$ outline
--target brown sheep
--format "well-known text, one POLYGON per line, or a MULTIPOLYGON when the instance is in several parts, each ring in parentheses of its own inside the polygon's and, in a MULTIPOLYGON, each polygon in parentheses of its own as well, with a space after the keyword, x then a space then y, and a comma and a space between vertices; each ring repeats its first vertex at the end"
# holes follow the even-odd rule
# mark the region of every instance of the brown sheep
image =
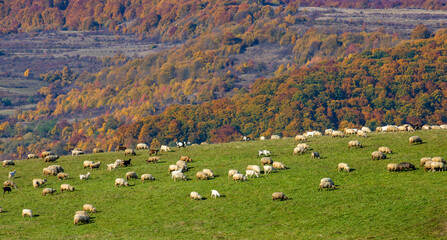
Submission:
POLYGON ((264 157, 262 158, 261 159, 261 165, 266 165, 266 164, 270 165, 273 164, 273 160, 269 157, 264 157))
POLYGON ((272 199, 273 201, 277 200, 281 200, 281 201, 290 199, 286 196, 285 195, 284 193, 280 192, 274 192, 272 195, 272 199))

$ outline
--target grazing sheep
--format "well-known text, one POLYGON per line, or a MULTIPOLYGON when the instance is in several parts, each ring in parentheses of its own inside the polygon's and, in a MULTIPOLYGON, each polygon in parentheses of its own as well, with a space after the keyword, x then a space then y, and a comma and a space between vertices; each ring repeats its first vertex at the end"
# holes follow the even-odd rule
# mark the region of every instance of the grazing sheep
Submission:
POLYGON ((13 160, 5 160, 2 162, 2 166, 4 167, 9 166, 15 166, 15 162, 14 164, 13 160))
POLYGON ((115 187, 120 186, 118 187, 125 186, 129 186, 129 183, 125 180, 122 178, 117 178, 115 181, 115 187))
POLYGON ((98 169, 100 167, 101 163, 100 161, 95 163, 94 163, 90 165, 90 168, 91 170, 95 168, 96 169, 98 169))
POLYGON ((218 191, 216 190, 211 190, 211 198, 215 198, 220 197, 220 195, 218 191))
POLYGON ((85 161, 84 160, 83 165, 84 170, 85 168, 89 168, 93 163, 93 161, 85 161))
POLYGON ((324 178, 320 180, 320 183, 327 182, 329 182, 334 183, 332 179, 330 178, 324 178))
POLYGON ((47 168, 51 168, 55 170, 56 172, 55 176, 56 175, 58 174, 56 173, 64 172, 64 170, 61 165, 51 165, 47 168))
POLYGON ((378 151, 382 152, 383 153, 392 153, 391 149, 388 147, 379 147, 378 151))
POLYGON ((212 170, 208 169, 204 169, 201 171, 208 175, 209 178, 214 178, 215 176, 212 170))
POLYGON ((360 142, 356 140, 353 140, 348 143, 348 148, 355 147, 357 148, 358 147, 362 148, 363 146, 360 142))
POLYGON ((131 164, 131 159, 127 159, 129 160, 123 160, 119 162, 119 166, 124 167, 126 167, 133 164, 131 164))
POLYGON ((403 125, 402 126, 398 126, 398 131, 402 132, 403 131, 407 131, 407 127, 403 125))
POLYGON ((199 192, 191 192, 190 195, 190 199, 193 200, 202 200, 202 196, 197 193, 199 192))
POLYGON ((265 136, 261 136, 260 139, 261 140, 266 140, 265 136))
POLYGON ((86 173, 88 174, 80 174, 79 177, 80 175, 80 180, 85 180, 89 179, 90 175, 90 172, 86 173))
POLYGON ((141 177, 141 181, 144 182, 146 180, 153 181, 156 179, 150 174, 142 174, 141 177))
POLYGON ((124 155, 126 156, 127 155, 136 155, 136 152, 132 149, 125 149, 124 155))
POLYGON ((295 137, 295 141, 300 141, 307 142, 307 138, 303 135, 298 135, 296 136, 295 137))
POLYGON ((172 150, 166 145, 161 145, 160 149, 160 153, 161 152, 165 151, 163 152, 169 152, 172 150))
POLYGON ((272 134, 271 139, 275 139, 276 140, 282 138, 278 135, 273 135, 272 134))
POLYGON ((3 187, 4 194, 3 192, 4 195, 6 191, 7 193, 8 191, 8 195, 10 193, 12 189, 10 188, 12 187, 6 186, 8 187, 3 187))
POLYGON ((244 175, 240 173, 236 173, 238 174, 234 174, 233 177, 233 181, 247 181, 247 177, 244 175))
POLYGON ((371 154, 372 160, 375 160, 386 159, 386 155, 383 153, 379 151, 375 151, 371 154))
POLYGON ((339 131, 333 131, 331 135, 333 137, 341 137, 339 138, 345 137, 345 134, 343 132, 339 131))
POLYGON ((23 209, 22 212, 22 217, 28 216, 29 217, 33 217, 33 213, 32 210, 28 209, 23 209))
POLYGON ((152 156, 154 157, 150 157, 145 161, 148 163, 157 163, 160 159, 160 157, 152 156))
POLYGON ((259 175, 261 171, 260 169, 260 166, 256 165, 248 165, 246 169, 249 170, 253 170, 257 172, 259 175))
POLYGON ((338 172, 343 171, 350 172, 350 168, 347 163, 339 163, 337 168, 338 172))
POLYGON ((228 175, 229 178, 233 176, 234 174, 238 174, 241 173, 237 170, 233 169, 231 170, 229 170, 228 175))
POLYGON ((273 164, 273 160, 269 157, 264 157, 262 158, 261 159, 261 165, 266 165, 266 164, 270 165, 273 164))
POLYGON ((249 177, 259 177, 259 173, 255 172, 257 171, 251 170, 246 170, 246 176, 249 177))
POLYGON ((103 149, 99 148, 94 148, 93 151, 93 153, 96 153, 94 154, 98 153, 102 153, 105 151, 103 149))
POLYGON ((33 187, 37 188, 41 186, 47 182, 47 179, 33 179, 33 187))
POLYGON ((431 128, 431 126, 427 125, 423 125, 422 128, 422 130, 430 130, 431 128))
POLYGON ((187 163, 184 161, 180 160, 179 159, 176 163, 177 166, 184 171, 187 171, 188 167, 187 169, 187 163))
POLYGON ((285 165, 283 163, 279 162, 274 162, 273 164, 273 168, 281 170, 286 169, 287 169, 285 165))
POLYGON ((14 179, 16 172, 16 170, 12 171, 14 172, 9 172, 8 177, 8 179, 14 179))
POLYGON ((307 152, 307 149, 306 149, 302 147, 295 147, 293 151, 293 155, 302 154, 307 152))
POLYGON ((91 216, 85 211, 76 211, 75 215, 83 215, 89 217, 91 216))
POLYGON ((411 169, 416 170, 415 166, 413 164, 406 162, 401 162, 403 163, 399 163, 398 167, 399 171, 407 170, 411 169))
POLYGON ((52 194, 56 192, 57 191, 56 189, 48 188, 44 188, 42 192, 42 196, 44 196, 48 194, 52 194))
POLYGON ((59 180, 64 180, 69 177, 69 174, 65 173, 61 172, 63 173, 59 173, 58 172, 57 177, 59 180))
POLYGON ((442 162, 431 162, 431 171, 444 171, 445 169, 445 164, 442 162))
POLYGON ((74 217, 74 225, 76 225, 80 223, 84 223, 85 224, 90 222, 90 218, 88 216, 79 214, 76 214, 74 217))
POLYGON ((157 155, 159 151, 158 149, 151 149, 150 151, 150 155, 155 154, 153 155, 157 155))
POLYGON ((446 163, 446 161, 441 157, 433 157, 431 160, 431 161, 436 162, 441 162, 446 163))
POLYGON ((138 179, 138 176, 136 172, 132 171, 126 173, 126 178, 127 180, 132 179, 138 179))
POLYGON ((269 165, 264 165, 264 174, 268 174, 272 172, 273 171, 273 167, 269 165))
POLYGON ((307 137, 321 136, 322 135, 321 132, 317 131, 308 131, 310 132, 306 132, 304 135, 307 137))
POLYGON ((180 160, 187 162, 192 162, 192 161, 191 157, 187 156, 180 156, 180 160))
POLYGON ((300 143, 296 145, 298 146, 296 147, 301 147, 305 149, 310 150, 310 146, 308 144, 304 143, 300 143))
POLYGON ((424 164, 428 161, 431 161, 433 159, 430 157, 423 157, 422 159, 421 157, 420 166, 426 165, 424 164))
POLYGON ((117 146, 115 150, 116 151, 125 151, 127 148, 124 146, 117 146))
POLYGON ((136 150, 147 149, 149 149, 148 145, 144 143, 138 143, 136 147, 136 150))
POLYGON ((417 143, 421 144, 422 143, 422 139, 418 136, 413 136, 409 138, 409 143, 412 144, 417 143))
POLYGON ((258 152, 258 156, 264 155, 267 156, 271 155, 271 152, 267 150, 259 150, 258 152))
POLYGON ((357 136, 362 137, 367 137, 367 133, 361 130, 358 130, 357 132, 357 136))
POLYGON ((110 171, 115 170, 117 168, 118 164, 116 161, 115 163, 111 164, 107 164, 107 170, 110 171))
POLYGON ((50 151, 44 151, 41 153, 41 157, 43 160, 46 156, 53 155, 54 155, 54 153, 50 151))
POLYGON ((398 166, 400 165, 393 163, 391 163, 387 165, 387 171, 390 172, 394 172, 399 171, 399 167, 398 166))
POLYGON ((317 152, 313 152, 311 153, 311 157, 312 159, 316 158, 321 159, 320 154, 317 152))
POLYGON ((201 180, 208 180, 209 176, 205 173, 201 171, 200 171, 196 173, 196 179, 201 180))
POLYGON ((357 133, 357 129, 346 128, 345 130, 345 134, 347 135, 351 135, 352 133, 352 135, 357 133))
POLYGON ((97 209, 91 204, 84 204, 83 207, 83 211, 87 212, 96 213, 97 211, 97 209))
POLYGON ((187 179, 185 175, 181 172, 176 172, 172 174, 171 178, 175 181, 177 181, 177 179, 185 180, 186 181, 187 179))
POLYGON ((366 133, 371 133, 371 129, 367 127, 362 127, 361 130, 366 133))
POLYGON ((16 184, 16 183, 11 180, 6 180, 3 185, 5 186, 3 187, 9 187, 7 186, 11 187, 14 187, 16 189, 18 188, 16 184))
POLYGON ((67 191, 75 191, 75 188, 69 184, 62 184, 60 188, 61 193, 62 192, 67 191))
POLYGON ((326 181, 322 182, 322 181, 320 182, 318 190, 319 191, 323 189, 329 190, 332 189, 336 189, 336 187, 333 181, 332 180, 330 181, 326 181))
POLYGON ((428 162, 427 160, 424 164, 424 172, 427 170, 431 171, 431 166, 432 162, 430 159, 428 162))
POLYGON ((43 171, 43 175, 46 176, 52 175, 56 175, 58 174, 56 170, 56 169, 48 167, 46 168, 44 168, 43 171))
POLYGON ((169 165, 169 170, 168 168, 169 173, 174 172, 172 171, 177 171, 181 169, 178 165, 169 165))
POLYGON ((332 135, 332 132, 335 130, 331 129, 326 129, 324 132, 325 135, 332 135))
POLYGON ((84 154, 84 153, 81 149, 75 148, 77 149, 73 149, 72 152, 72 156, 75 156, 84 154))
POLYGON ((39 157, 35 154, 28 154, 27 157, 27 159, 35 159, 39 157))
POLYGON ((272 195, 272 199, 273 201, 277 200, 281 200, 281 201, 290 199, 283 193, 281 192, 274 192, 272 195))

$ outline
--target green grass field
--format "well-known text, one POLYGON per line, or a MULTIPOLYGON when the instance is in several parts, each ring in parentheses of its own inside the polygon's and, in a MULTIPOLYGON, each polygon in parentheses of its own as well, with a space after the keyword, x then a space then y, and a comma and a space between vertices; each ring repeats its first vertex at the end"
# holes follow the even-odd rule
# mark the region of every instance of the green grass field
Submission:
POLYGON ((9 171, 18 170, 15 181, 19 188, 8 194, 1 194, 0 205, 4 211, 0 216, 0 239, 72 239, 76 238, 105 239, 215 239, 372 239, 447 239, 447 211, 444 205, 447 195, 447 172, 424 172, 419 163, 423 156, 438 156, 447 157, 447 130, 431 130, 412 133, 373 133, 362 139, 352 136, 340 139, 334 139, 326 136, 310 138, 308 144, 324 158, 315 160, 310 158, 310 152, 297 156, 292 155, 296 142, 291 138, 286 139, 192 146, 160 155, 162 162, 155 164, 145 164, 149 152, 141 150, 132 159, 133 166, 118 169, 112 172, 106 171, 106 163, 112 163, 118 158, 125 159, 123 152, 61 157, 55 164, 60 164, 72 177, 62 182, 52 175, 44 186, 59 189, 55 195, 41 196, 42 188, 36 189, 32 187, 32 178, 43 178, 42 169, 48 165, 42 159, 17 161, 15 167, 0 168, 0 175, 6 180, 9 171), (263 149, 271 150, 273 161, 282 162, 290 168, 244 182, 234 182, 227 177, 228 169, 237 169, 244 174, 247 164, 261 164, 257 151, 263 149), (181 155, 191 156, 195 162, 188 164, 191 169, 186 174, 190 180, 173 183, 168 172, 168 165, 175 163, 181 155), (143 183, 139 180, 129 180, 130 187, 115 188, 114 180, 119 177, 124 178, 127 171, 136 171, 139 176, 144 173, 151 173, 158 180, 143 183), (92 213, 92 223, 81 225, 73 225, 73 215, 86 203, 91 203, 98 209, 99 213, 92 213), (388 163, 397 163, 407 161, 417 166, 416 171, 390 173, 385 170, 388 163), (338 190, 317 192, 319 182, 322 177, 331 177, 338 186, 338 190), (372 161, 370 155, 381 146, 388 146, 395 152, 388 155, 389 159, 372 161), (215 179, 204 181, 195 180, 195 173, 209 167, 218 175, 215 179), (96 170, 83 170, 82 165, 83 160, 102 161, 101 169, 96 170), (270 195, 277 191, 283 191, 291 200, 273 203, 270 195), (354 171, 349 173, 335 171, 339 162, 347 162, 354 171), (357 149, 347 149, 347 142, 357 138, 365 147, 357 149), (413 135, 419 135, 426 143, 418 145, 409 145, 408 138, 413 135), (37 218, 21 218, 21 211, 25 208, 32 209, 37 218), (199 201, 189 200, 190 191, 197 191, 207 199, 199 201), (61 183, 70 183, 77 191, 60 193, 61 183), (217 189, 225 197, 210 199, 211 189, 217 189), (79 180, 79 174, 91 171, 91 180, 79 180))

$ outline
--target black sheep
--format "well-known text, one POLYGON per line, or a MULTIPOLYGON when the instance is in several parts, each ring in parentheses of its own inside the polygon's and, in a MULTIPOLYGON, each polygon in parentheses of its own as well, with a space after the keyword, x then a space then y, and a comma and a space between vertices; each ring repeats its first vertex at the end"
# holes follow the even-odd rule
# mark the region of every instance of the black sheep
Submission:
POLYGON ((4 195, 6 191, 7 193, 8 191, 8 195, 10 191, 11 193, 11 189, 8 185, 7 187, 3 187, 4 195))

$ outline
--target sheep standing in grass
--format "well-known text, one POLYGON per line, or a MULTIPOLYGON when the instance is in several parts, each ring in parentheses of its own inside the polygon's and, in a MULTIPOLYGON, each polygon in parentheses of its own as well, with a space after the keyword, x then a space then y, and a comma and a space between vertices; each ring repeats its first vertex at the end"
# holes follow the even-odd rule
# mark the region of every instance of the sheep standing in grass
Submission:
POLYGON ((348 143, 348 148, 355 147, 357 148, 358 147, 362 148, 363 147, 361 143, 360 142, 356 140, 353 140, 348 143))
POLYGON ((46 156, 44 159, 44 162, 55 162, 58 158, 59 160, 59 156, 57 155, 48 155, 50 156, 46 156))
POLYGON ((293 155, 302 154, 307 152, 307 149, 306 149, 302 147, 295 147, 293 151, 293 155))
POLYGON ((202 196, 197 193, 199 192, 191 192, 190 195, 190 199, 193 200, 202 200, 202 196))
POLYGON ((279 162, 274 162, 273 164, 273 168, 281 170, 287 169, 285 165, 283 163, 279 162))
POLYGON ((246 169, 249 170, 253 170, 257 172, 259 175, 261 171, 260 166, 256 165, 248 165, 246 169))
POLYGON ((14 187, 16 189, 18 188, 16 184, 16 183, 11 180, 6 180, 3 185, 5 186, 3 187, 9 187, 7 186, 11 187, 14 187))
POLYGON ((187 162, 192 162, 192 158, 188 156, 180 156, 180 160, 187 162))
POLYGON ((362 137, 367 137, 367 133, 361 130, 358 130, 357 132, 357 136, 362 137))
POLYGON ((366 133, 371 133, 371 129, 367 127, 362 127, 361 130, 366 133))
POLYGON ((406 162, 401 162, 403 163, 399 163, 398 167, 399 171, 408 170, 413 169, 411 170, 416 170, 415 166, 413 164, 406 162))
POLYGON ((89 217, 91 216, 85 211, 76 211, 75 215, 83 215, 89 217))
POLYGON ((61 193, 62 192, 67 191, 75 191, 75 188, 69 184, 62 184, 60 188, 61 193))
POLYGON ((201 180, 208 180, 209 176, 205 173, 201 171, 200 171, 196 173, 196 179, 201 180))
POLYGON ((117 178, 115 181, 115 187, 120 186, 118 187, 125 186, 129 186, 129 183, 125 180, 122 178, 117 178))
POLYGON ((85 161, 84 160, 83 165, 84 170, 85 168, 89 168, 93 163, 93 161, 85 161))
POLYGON ((387 171, 390 172, 394 172, 399 171, 399 167, 398 166, 400 165, 393 163, 391 163, 387 165, 387 171))
POLYGON ((319 191, 326 188, 327 190, 332 189, 336 189, 336 187, 333 181, 329 178, 324 178, 322 179, 321 179, 318 190, 319 191))
POLYGON ((266 140, 265 136, 261 136, 260 139, 261 140, 266 140))
POLYGON ((332 135, 333 129, 326 129, 324 132, 325 135, 332 135))
POLYGON ((5 160, 2 162, 2 166, 4 167, 9 166, 15 166, 15 162, 14 164, 13 160, 5 160))
POLYGON ((94 148, 93 151, 93 153, 96 153, 94 154, 98 153, 102 153, 105 151, 103 149, 99 148, 94 148))
POLYGON ((42 171, 43 175, 46 176, 52 175, 56 175, 58 174, 55 168, 54 168, 46 167, 48 168, 44 168, 42 171))
POLYGON ((97 209, 91 204, 84 204, 83 207, 83 211, 87 212, 96 213, 97 211, 97 209))
POLYGON ((218 191, 216 190, 211 190, 211 198, 215 198, 220 197, 220 195, 218 191))
MULTIPOLYGON (((132 159, 127 159, 129 160, 121 160, 119 164, 119 166, 124 167, 128 167, 126 166, 132 165, 131 160, 132 159)), ((116 161, 118 161, 117 159, 116 161)))
POLYGON ((90 165, 90 169, 92 170, 93 169, 98 169, 100 167, 101 163, 100 161, 95 163, 94 163, 90 165))
POLYGON ((58 173, 57 176, 57 178, 60 180, 64 180, 69 177, 69 174, 61 172, 62 173, 58 173))
POLYGON ((281 138, 279 135, 273 135, 272 134, 271 139, 277 140, 281 138))
POLYGON ((350 172, 350 168, 347 163, 339 163, 337 168, 338 172, 343 171, 350 172))
POLYGON ((187 168, 187 163, 184 161, 180 160, 179 159, 176 163, 177 166, 184 171, 187 171, 188 167, 187 168))
POLYGON ((77 149, 73 149, 72 152, 72 156, 75 156, 84 154, 84 153, 81 149, 75 148, 77 149))
POLYGON ((420 166, 426 165, 424 164, 428 161, 431 161, 433 159, 430 157, 423 157, 422 159, 421 157, 420 166))
POLYGON ((241 173, 237 170, 233 169, 231 170, 229 170, 228 175, 229 178, 233 176, 235 174, 241 173))
POLYGON ((33 187, 37 188, 41 186, 47 182, 47 179, 33 179, 33 187))
POLYGON ((138 176, 136 172, 132 171, 126 173, 126 178, 127 180, 132 179, 138 179, 138 176))
POLYGON ((311 158, 314 159, 316 158, 321 159, 320 154, 317 152, 312 152, 311 154, 311 158))
POLYGON ((76 225, 80 223, 84 223, 85 224, 90 222, 90 218, 88 216, 79 214, 76 214, 74 217, 74 225, 76 225))
POLYGON ((10 188, 12 187, 7 186, 9 187, 3 187, 4 194, 3 192, 4 195, 6 192, 8 192, 8 195, 10 193, 12 189, 10 188))
POLYGON ((145 161, 148 163, 157 163, 160 159, 160 157, 154 156, 150 157, 145 161))
POLYGON ((141 177, 141 181, 144 182, 146 180, 153 181, 156 179, 150 174, 142 174, 141 177))
POLYGON ((303 135, 298 135, 296 136, 295 137, 295 141, 300 141, 307 142, 307 138, 303 135))
POLYGON ((391 149, 388 147, 379 147, 378 151, 382 152, 383 153, 392 153, 391 149))
POLYGON ((174 172, 172 171, 177 171, 181 169, 179 166, 175 165, 169 165, 169 170, 168 168, 169 173, 174 172))
POLYGON ((239 174, 234 174, 233 177, 233 181, 247 181, 247 177, 245 175, 238 173, 239 174))
POLYGON ((431 171, 431 166, 432 162, 430 159, 428 162, 427 160, 424 164, 424 172, 428 170, 429 171, 431 171))
POLYGON ((214 178, 215 176, 212 170, 208 169, 204 169, 201 171, 208 175, 209 178, 214 178))
POLYGON ((136 150, 147 149, 149 149, 148 145, 144 143, 138 143, 136 146, 136 150))
POLYGON ((132 149, 125 149, 124 155, 126 156, 127 155, 136 155, 136 152, 132 149))
POLYGON ((418 136, 413 136, 409 138, 409 143, 412 144, 418 143, 420 144, 422 143, 422 139, 418 136))
POLYGON ((272 199, 273 201, 277 200, 281 200, 281 201, 290 199, 283 193, 281 192, 274 192, 272 195, 272 199))
POLYGON ((446 161, 441 157, 434 157, 430 160, 434 162, 439 162, 446 163, 446 161))
POLYGON ((39 157, 35 154, 28 154, 27 157, 27 159, 35 159, 39 157))
POLYGON ((22 217, 29 216, 27 217, 32 217, 34 216, 32 210, 28 209, 23 209, 22 212, 22 217))
POLYGON ((270 165, 273 164, 273 160, 269 157, 264 157, 262 158, 261 159, 261 165, 266 165, 266 164, 270 165))
POLYGON ((160 149, 160 153, 161 152, 165 151, 163 152, 169 152, 172 150, 166 145, 161 145, 160 149))
POLYGON ((246 176, 249 177, 259 177, 259 175, 256 171, 252 170, 246 170, 246 176))
POLYGON ((333 137, 341 137, 339 138, 345 137, 345 134, 343 132, 339 131, 333 131, 331 135, 333 137))
POLYGON ((383 153, 379 151, 374 151, 371 155, 372 160, 375 160, 386 159, 386 155, 383 153))
POLYGON ((446 168, 444 163, 442 162, 433 162, 432 160, 430 167, 431 167, 431 171, 444 171, 445 169, 446 168))
POLYGON ((175 181, 177 181, 177 179, 184 180, 186 181, 187 179, 185 175, 181 172, 176 172, 172 174, 171 178, 175 181))
POLYGON ((14 179, 16 172, 16 170, 12 171, 14 172, 9 172, 8 177, 8 179, 14 179))
POLYGON ((298 146, 296 147, 301 147, 307 150, 310 150, 310 146, 308 144, 304 143, 300 143, 296 145, 298 146))
POLYGON ((264 174, 268 174, 272 172, 274 168, 272 166, 268 165, 264 165, 263 168, 264 166, 264 174))
POLYGON ((42 196, 44 196, 48 194, 52 194, 56 192, 57 191, 56 189, 48 188, 44 188, 42 192, 42 196))
POLYGON ((43 160, 46 156, 53 155, 54 155, 54 153, 50 151, 44 151, 41 153, 41 157, 43 160))
POLYGON ((271 155, 271 152, 267 150, 259 150, 258 152, 258 156, 265 155, 263 156, 267 156, 271 155))
POLYGON ((89 179, 90 175, 90 172, 86 173, 88 174, 80 174, 79 177, 80 175, 80 180, 85 180, 89 179))
POLYGON ((112 164, 107 164, 107 170, 110 171, 115 170, 117 168, 118 164, 116 162, 112 164))

